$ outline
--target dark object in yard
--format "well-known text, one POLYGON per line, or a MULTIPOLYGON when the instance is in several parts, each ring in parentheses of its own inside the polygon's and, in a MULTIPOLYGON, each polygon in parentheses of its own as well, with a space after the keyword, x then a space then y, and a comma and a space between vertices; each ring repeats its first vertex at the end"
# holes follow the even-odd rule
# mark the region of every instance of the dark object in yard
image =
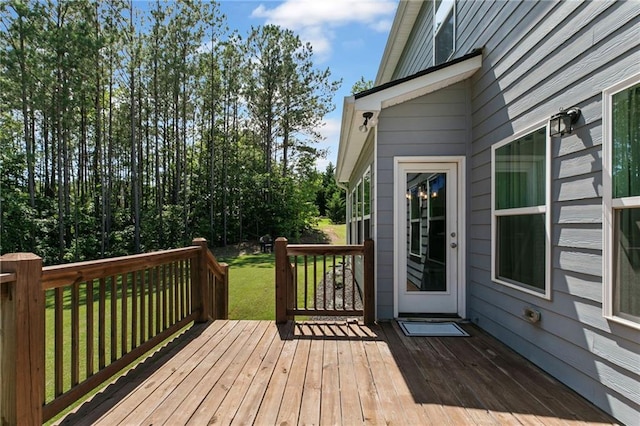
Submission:
POLYGON ((273 252, 273 241, 271 236, 267 234, 263 236, 259 239, 261 250, 262 253, 273 252))

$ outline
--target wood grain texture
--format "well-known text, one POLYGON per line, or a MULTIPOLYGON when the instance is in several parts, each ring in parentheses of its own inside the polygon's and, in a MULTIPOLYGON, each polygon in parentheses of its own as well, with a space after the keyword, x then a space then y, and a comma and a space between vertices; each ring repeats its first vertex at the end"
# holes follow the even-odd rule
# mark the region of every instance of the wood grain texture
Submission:
POLYGON ((276 325, 272 322, 240 321, 216 321, 206 327, 198 325, 193 338, 160 362, 146 364, 130 378, 111 386, 63 420, 64 424, 186 424, 320 424, 324 425, 391 424, 449 425, 466 424, 526 424, 549 425, 572 423, 586 424, 595 423, 612 424, 613 420, 559 383, 471 324, 462 326, 472 335, 468 338, 449 338, 405 337, 396 324, 390 323, 368 327, 360 323, 331 322, 276 325))

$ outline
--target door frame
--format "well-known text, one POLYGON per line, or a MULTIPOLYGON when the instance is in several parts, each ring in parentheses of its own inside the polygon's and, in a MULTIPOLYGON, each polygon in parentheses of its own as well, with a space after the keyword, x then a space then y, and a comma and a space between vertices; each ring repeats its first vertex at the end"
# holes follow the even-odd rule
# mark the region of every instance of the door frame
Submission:
POLYGON ((457 163, 457 205, 458 237, 457 242, 458 246, 457 285, 457 314, 462 318, 466 318, 466 204, 466 160, 464 156, 394 156, 393 180, 394 196, 393 220, 394 267, 393 290, 394 300, 393 304, 394 318, 398 318, 399 312, 399 268, 404 259, 400 259, 400 238, 397 231, 401 219, 403 224, 407 220, 400 217, 400 203, 405 201, 405 190, 401 190, 399 180, 400 165, 413 164, 417 165, 422 164, 457 163))

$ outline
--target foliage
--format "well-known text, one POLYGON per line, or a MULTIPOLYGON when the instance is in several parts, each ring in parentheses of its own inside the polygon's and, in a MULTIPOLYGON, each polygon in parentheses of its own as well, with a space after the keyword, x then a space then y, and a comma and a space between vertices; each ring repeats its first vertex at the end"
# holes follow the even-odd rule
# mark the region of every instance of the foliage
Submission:
POLYGON ((335 167, 330 162, 322 176, 322 184, 317 193, 316 202, 318 206, 320 215, 328 217, 335 223, 345 223, 346 219, 346 194, 344 190, 338 187, 335 177, 335 167))
POLYGON ((312 48, 291 31, 270 25, 252 29, 246 38, 226 30, 216 3, 185 0, 152 3, 137 10, 135 2, 81 0, 70 2, 27 0, 5 0, 0 7, 0 252, 35 251, 49 264, 126 254, 185 245, 195 236, 205 236, 213 247, 253 239, 268 233, 294 238, 310 226, 319 212, 316 203, 318 190, 327 188, 326 176, 315 171, 315 162, 325 154, 314 146, 321 139, 318 130, 325 114, 332 110, 331 98, 341 82, 332 81, 329 70, 314 67, 312 48))
POLYGON ((359 80, 352 86, 351 93, 354 94, 362 92, 370 89, 374 87, 374 82, 371 80, 365 80, 363 76, 361 76, 359 80))

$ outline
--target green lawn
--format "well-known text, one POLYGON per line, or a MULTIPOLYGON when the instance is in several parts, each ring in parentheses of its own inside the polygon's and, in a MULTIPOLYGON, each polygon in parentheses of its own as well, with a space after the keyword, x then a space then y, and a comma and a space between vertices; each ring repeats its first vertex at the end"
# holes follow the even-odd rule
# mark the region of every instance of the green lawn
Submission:
POLYGON ((229 319, 275 320, 275 255, 271 253, 262 253, 260 254, 247 254, 233 258, 220 258, 219 260, 229 264, 229 319))

